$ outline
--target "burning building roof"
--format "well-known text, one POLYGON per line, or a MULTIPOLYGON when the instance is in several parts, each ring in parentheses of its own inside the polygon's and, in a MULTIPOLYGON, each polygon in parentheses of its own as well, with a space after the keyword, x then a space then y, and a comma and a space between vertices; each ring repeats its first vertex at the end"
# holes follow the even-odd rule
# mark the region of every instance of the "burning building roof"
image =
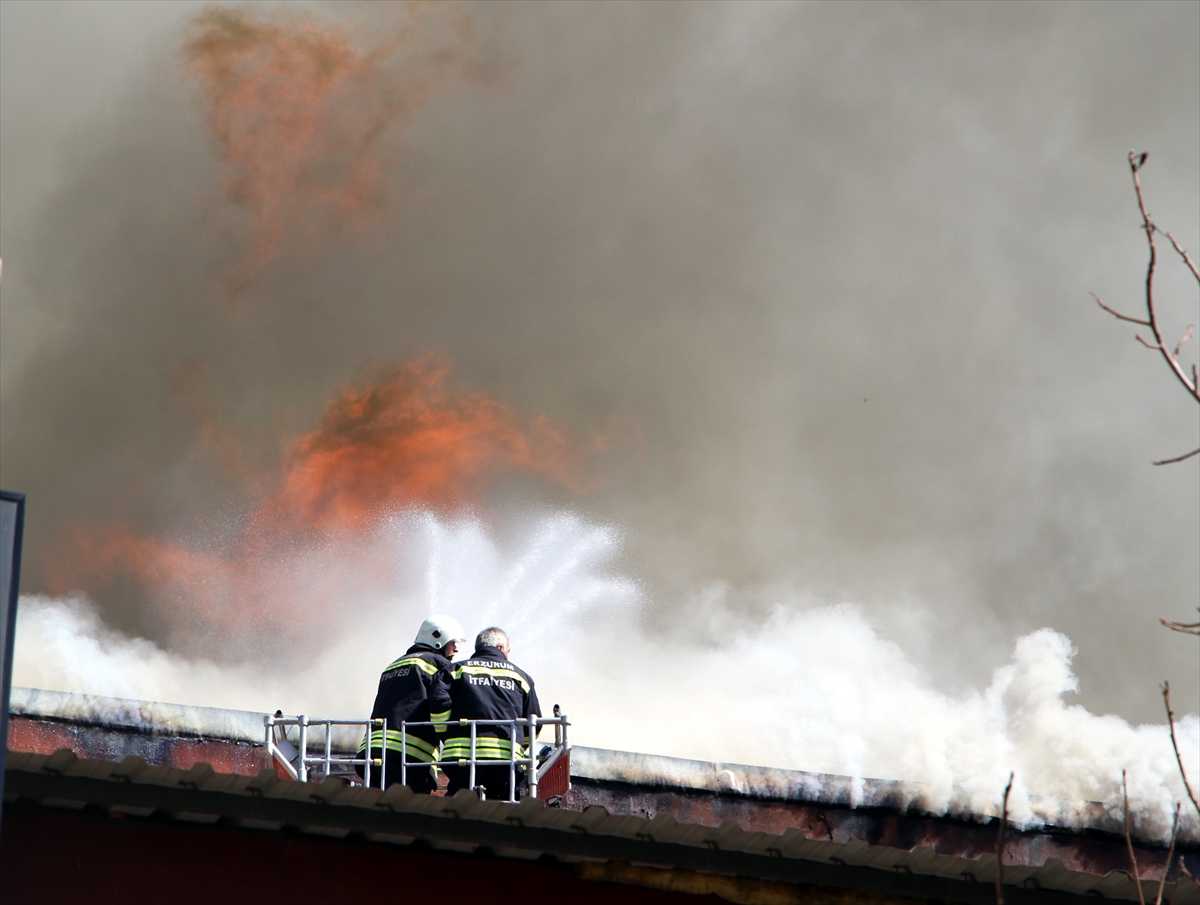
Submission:
MULTIPOLYGON (((923 813, 916 784, 671 758, 585 747, 572 748, 570 791, 547 802, 482 802, 469 793, 450 798, 414 795, 402 786, 381 791, 346 785, 335 777, 318 784, 280 780, 262 747, 263 714, 15 688, 5 823, 7 833, 39 832, 63 815, 116 822, 129 817, 208 827, 211 833, 289 834, 422 852, 465 852, 571 868, 573 878, 666 891, 712 893, 737 902, 802 901, 800 890, 842 891, 880 901, 897 897, 952 902, 995 901, 997 815, 966 819, 923 813)), ((1119 819, 1097 804, 1041 801, 1046 823, 1033 828, 1008 827, 1003 848, 1003 890, 1007 903, 1075 902, 1085 895, 1137 901, 1119 819)), ((1200 887, 1183 873, 1200 874, 1200 847, 1188 837, 1180 842, 1163 886, 1168 901, 1182 905, 1200 903, 1200 887)), ((1134 840, 1143 895, 1153 901, 1168 857, 1162 843, 1134 840)), ((350 749, 357 740, 346 737, 336 743, 350 749)))

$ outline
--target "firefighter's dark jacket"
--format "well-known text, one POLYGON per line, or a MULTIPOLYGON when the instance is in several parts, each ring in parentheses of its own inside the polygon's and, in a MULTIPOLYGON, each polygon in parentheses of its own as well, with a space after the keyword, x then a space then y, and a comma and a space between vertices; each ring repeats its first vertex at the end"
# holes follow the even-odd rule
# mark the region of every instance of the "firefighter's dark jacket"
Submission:
MULTIPOLYGON (((523 719, 542 715, 532 677, 506 659, 497 647, 485 646, 477 649, 470 659, 454 663, 434 677, 429 696, 433 722, 446 722, 443 758, 447 759, 468 758, 470 753, 470 729, 456 724, 459 719, 493 720, 523 719)), ((512 734, 510 725, 477 726, 476 751, 479 758, 509 760, 512 734)), ((528 756, 522 743, 527 733, 517 726, 518 757, 528 756)))
MULTIPOLYGON (((425 644, 414 644, 404 655, 388 665, 381 675, 377 693, 371 715, 373 719, 383 718, 387 720, 387 745, 389 752, 399 752, 401 747, 400 722, 431 722, 430 695, 435 676, 451 667, 451 662, 441 654, 425 644)), ((437 760, 440 738, 433 727, 406 727, 405 740, 410 760, 429 762, 437 760)), ((374 729, 371 735, 372 749, 381 748, 384 734, 380 729, 374 729)), ((365 739, 359 751, 366 750, 365 739)))

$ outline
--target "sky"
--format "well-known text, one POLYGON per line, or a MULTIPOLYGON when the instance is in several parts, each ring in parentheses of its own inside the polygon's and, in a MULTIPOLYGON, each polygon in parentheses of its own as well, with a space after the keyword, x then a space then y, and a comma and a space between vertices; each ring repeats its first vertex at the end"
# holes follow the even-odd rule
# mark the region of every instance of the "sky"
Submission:
MULTIPOLYGON (((1192 622, 1200 593, 1200 461, 1153 467, 1198 445, 1198 408, 1135 333, 1097 308, 1090 292, 1132 313, 1139 307, 1147 257, 1125 155, 1148 150, 1142 181, 1152 214, 1190 250, 1200 249, 1200 4, 662 3, 444 5, 418 19, 399 4, 315 3, 236 7, 283 68, 323 53, 305 97, 269 96, 299 115, 262 133, 221 65, 244 65, 237 46, 195 43, 218 32, 199 4, 1 2, 0 7, 0 253, 4 257, 0 341, 0 484, 29 495, 24 591, 90 594, 106 627, 175 650, 208 652, 177 612, 199 600, 146 576, 222 543, 254 548, 255 525, 305 513, 290 487, 343 447, 338 418, 366 398, 413 405, 405 379, 429 392, 428 409, 487 440, 437 491, 403 482, 384 500, 475 514, 500 535, 531 512, 571 511, 621 538, 611 569, 635 583, 647 603, 630 618, 667 648, 696 634, 712 646, 779 617, 849 602, 946 693, 986 683, 1018 638, 1048 626, 1077 646, 1078 704, 1136 722, 1163 722, 1159 682, 1171 680, 1177 712, 1200 710, 1200 662, 1194 640, 1163 629, 1159 616, 1192 622)), ((1197 320, 1197 285, 1165 254, 1157 290, 1169 338, 1197 320)), ((465 447, 456 440, 436 453, 404 452, 421 466, 465 447)))

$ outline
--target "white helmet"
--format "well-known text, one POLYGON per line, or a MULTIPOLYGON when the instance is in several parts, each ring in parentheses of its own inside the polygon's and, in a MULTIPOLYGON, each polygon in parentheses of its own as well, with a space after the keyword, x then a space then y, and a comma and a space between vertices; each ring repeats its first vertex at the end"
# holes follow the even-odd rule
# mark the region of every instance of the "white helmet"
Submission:
POLYGON ((436 650, 441 650, 450 642, 466 643, 466 639, 464 630, 458 621, 447 615, 434 615, 423 622, 415 638, 415 643, 428 645, 436 650))

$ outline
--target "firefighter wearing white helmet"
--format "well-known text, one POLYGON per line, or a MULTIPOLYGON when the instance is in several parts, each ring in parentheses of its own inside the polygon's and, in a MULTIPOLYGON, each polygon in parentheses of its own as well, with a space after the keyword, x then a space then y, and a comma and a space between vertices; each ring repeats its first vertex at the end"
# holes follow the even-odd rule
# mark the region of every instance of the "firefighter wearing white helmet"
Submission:
MULTIPOLYGON (((387 785, 399 782, 401 773, 401 722, 430 722, 429 692, 434 676, 450 666, 458 646, 466 640, 462 626, 450 615, 434 615, 423 622, 412 645, 405 654, 388 665, 381 675, 371 718, 387 720, 385 728, 371 731, 370 757, 381 758, 383 745, 387 747, 387 785)), ((407 784, 414 792, 427 794, 436 788, 436 774, 430 764, 439 759, 440 742, 438 734, 429 726, 405 727, 403 756, 407 764, 407 784)), ((372 770, 372 785, 379 785, 379 771, 372 770)), ((365 737, 359 749, 360 758, 368 750, 365 737)), ((361 776, 364 771, 360 765, 358 771, 361 776)))
MULTIPOLYGON (((467 642, 463 628, 454 618, 447 615, 435 615, 424 621, 421 626, 415 639, 414 645, 425 645, 436 651, 442 651, 448 643, 455 645, 467 642)), ((452 651, 445 659, 449 660, 453 655, 452 651)))

